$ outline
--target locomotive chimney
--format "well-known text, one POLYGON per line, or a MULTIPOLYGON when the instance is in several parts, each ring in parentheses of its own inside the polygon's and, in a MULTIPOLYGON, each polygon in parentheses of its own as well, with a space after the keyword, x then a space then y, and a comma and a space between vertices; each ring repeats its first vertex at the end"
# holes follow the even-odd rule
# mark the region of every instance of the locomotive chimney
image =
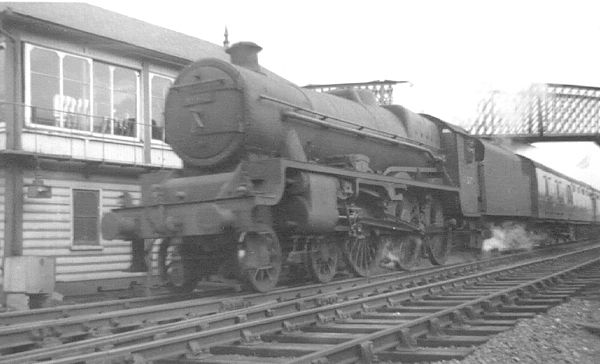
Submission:
POLYGON ((257 54, 263 49, 256 44, 252 42, 237 42, 230 47, 225 51, 230 55, 232 64, 241 66, 257 72, 261 72, 261 68, 258 62, 258 58, 257 54))

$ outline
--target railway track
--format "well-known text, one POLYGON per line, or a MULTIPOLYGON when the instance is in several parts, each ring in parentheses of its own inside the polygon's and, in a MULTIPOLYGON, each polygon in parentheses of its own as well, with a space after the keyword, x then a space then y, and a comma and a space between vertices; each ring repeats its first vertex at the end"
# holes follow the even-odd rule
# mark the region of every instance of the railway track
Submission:
MULTIPOLYGON (((249 295, 242 292, 234 292, 230 289, 213 289, 208 291, 203 291, 186 294, 160 294, 144 297, 122 298, 81 303, 68 304, 51 307, 29 310, 0 312, 0 327, 5 326, 52 320, 58 320, 72 317, 101 314, 113 311, 120 311, 164 304, 170 304, 181 301, 203 299, 205 303, 204 309, 207 313, 218 312, 210 309, 212 301, 217 305, 225 300, 236 298, 243 299, 247 296, 262 296, 262 294, 253 294, 249 295)), ((370 278, 372 280, 389 278, 394 276, 436 271, 439 267, 431 267, 408 272, 394 272, 381 274, 370 278)), ((327 285, 333 287, 337 284, 355 284, 364 278, 351 278, 349 279, 339 279, 327 285)), ((287 287, 283 286, 276 293, 297 289, 299 285, 292 285, 287 287)), ((526 256, 521 253, 512 256, 526 256)), ((494 258, 487 261, 494 262, 494 258)), ((450 267, 458 266, 457 264, 450 267)))
MULTIPOLYGON (((267 294, 232 295, 189 300, 151 306, 73 316, 48 320, 34 321, 29 317, 27 322, 0 327, 0 351, 7 353, 45 346, 53 346, 59 343, 67 343, 95 337, 107 337, 109 342, 121 340, 119 336, 112 337, 108 335, 186 320, 198 317, 279 302, 294 300, 300 298, 313 297, 317 300, 328 300, 327 296, 335 292, 349 294, 365 294, 382 289, 387 289, 420 284, 478 270, 487 266, 504 264, 515 259, 523 259, 523 255, 512 255, 487 260, 434 269, 429 269, 408 274, 399 272, 380 275, 367 280, 358 278, 329 283, 281 289, 267 294)), ((234 322, 236 315, 224 315, 223 325, 234 322)), ((35 311, 30 311, 32 316, 38 316, 35 311)), ((101 309, 101 306, 94 305, 93 309, 101 309)), ((81 308, 78 306, 75 313, 81 312, 81 308)), ((101 345, 106 345, 106 340, 101 340, 101 345)), ((5 358, 0 356, 0 362, 5 358)), ((109 308, 115 307, 111 304, 109 308)))
MULTIPOLYGON (((181 301, 194 299, 203 306, 201 310, 207 314, 221 311, 228 308, 227 306, 236 307, 230 304, 236 300, 249 301, 241 305, 251 304, 254 297, 265 297, 261 294, 232 293, 225 290, 212 290, 207 292, 180 295, 166 294, 155 295, 148 297, 139 297, 63 305, 26 311, 18 311, 0 312, 0 327, 9 325, 24 324, 29 322, 38 323, 42 321, 57 320, 80 316, 91 316, 108 312, 134 309, 163 304, 171 304, 181 301), (225 301, 225 305, 219 304, 225 301)), ((328 284, 317 284, 306 286, 306 292, 293 285, 288 287, 283 287, 277 290, 273 295, 284 294, 299 294, 305 296, 309 294, 321 293, 327 290, 336 290, 341 289, 347 285, 357 284, 365 278, 351 278, 334 281, 328 284)), ((408 272, 394 272, 377 275, 369 278, 371 282, 412 274, 418 274, 428 272, 442 272, 448 268, 463 268, 467 269, 478 262, 470 262, 440 268, 436 267, 426 268, 408 272)), ((551 252, 557 249, 571 249, 572 246, 563 245, 559 247, 552 247, 530 252, 512 254, 478 261, 482 265, 504 264, 507 260, 518 259, 525 259, 545 251, 551 252)), ((578 242, 579 245, 589 244, 578 242)))
MULTIPOLYGON (((86 331, 67 330, 68 325, 60 327, 44 324, 45 332, 33 330, 25 331, 23 325, 8 326, 4 332, 4 339, 10 340, 10 348, 17 348, 19 344, 18 338, 30 341, 25 345, 48 346, 24 352, 0 356, 0 363, 24 362, 51 359, 63 362, 93 361, 104 357, 125 358, 142 361, 169 358, 185 354, 194 356, 210 350, 209 356, 216 360, 206 362, 231 362, 244 351, 246 346, 254 348, 259 355, 266 345, 272 350, 270 355, 289 357, 303 354, 298 351, 281 351, 283 347, 295 347, 312 337, 321 338, 326 342, 341 340, 344 336, 352 341, 362 328, 370 333, 393 325, 399 325, 408 318, 418 319, 428 312, 427 308, 415 307, 408 309, 413 315, 393 313, 392 318, 385 316, 391 312, 375 312, 381 304, 392 307, 403 300, 397 297, 407 297, 416 299, 448 285, 453 286, 481 277, 496 276, 507 270, 502 268, 487 272, 473 274, 474 268, 466 270, 467 263, 458 267, 440 269, 446 272, 422 273, 420 277, 398 277, 336 289, 334 293, 325 290, 306 296, 296 293, 297 298, 279 299, 266 298, 263 302, 256 302, 253 306, 203 317, 191 318, 188 314, 186 320, 167 319, 153 322, 148 319, 148 313, 140 313, 138 318, 130 322, 114 319, 97 327, 105 330, 90 330, 91 324, 86 331), (358 331, 315 335, 316 332, 302 331, 307 338, 303 339, 290 334, 306 327, 323 327, 328 324, 358 331), (274 335, 280 335, 283 327, 285 332, 282 341, 263 343, 263 349, 259 350, 261 341, 276 340, 274 335), (360 317, 355 317, 356 312, 346 306, 359 309, 360 317), (231 353, 223 354, 224 347, 231 349, 231 353), (246 345, 233 345, 241 339, 246 345), (256 328, 269 327, 266 333, 256 328), (338 337, 333 341, 324 337, 338 337), (98 350, 101 354, 87 354, 98 350), (212 347, 206 341, 219 345, 212 347), (68 343, 81 338, 86 340, 68 343), (299 340, 290 345, 289 340, 299 340)), ((539 263, 538 259, 510 266, 513 270, 539 263)), ((305 351, 312 346, 318 352, 323 341, 317 340, 318 344, 303 345, 305 351)), ((454 298, 445 300, 431 300, 438 303, 459 302, 454 298)), ((508 261, 508 257, 500 257, 495 262, 508 261)), ((583 255, 587 253, 569 253, 564 256, 583 255)), ((428 310, 443 308, 435 305, 428 310)), ((241 362, 253 359, 242 357, 241 362)), ((267 359, 263 357, 258 360, 263 363, 267 359)))
POLYGON ((30 310, 12 311, 0 313, 0 327, 8 325, 23 324, 29 322, 36 322, 49 320, 62 319, 69 317, 98 314, 106 312, 132 309, 154 305, 165 304, 171 303, 188 299, 198 298, 202 295, 190 294, 177 295, 169 294, 162 294, 145 297, 140 297, 121 299, 115 299, 84 303, 71 304, 30 310))

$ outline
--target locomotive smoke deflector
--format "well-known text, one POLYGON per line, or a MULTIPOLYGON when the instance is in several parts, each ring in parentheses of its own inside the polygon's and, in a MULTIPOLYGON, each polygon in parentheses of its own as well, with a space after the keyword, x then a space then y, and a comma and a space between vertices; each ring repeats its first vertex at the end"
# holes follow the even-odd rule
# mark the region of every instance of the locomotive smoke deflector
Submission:
POLYGON ((256 72, 261 72, 261 68, 258 62, 258 53, 263 49, 254 42, 239 42, 234 44, 229 48, 225 51, 231 56, 231 62, 236 65, 241 66, 256 72))

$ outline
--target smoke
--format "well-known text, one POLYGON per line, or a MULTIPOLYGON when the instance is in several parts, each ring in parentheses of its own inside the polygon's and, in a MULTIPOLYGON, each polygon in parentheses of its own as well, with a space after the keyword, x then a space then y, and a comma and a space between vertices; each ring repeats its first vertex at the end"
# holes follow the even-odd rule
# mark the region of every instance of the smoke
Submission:
POLYGON ((544 234, 540 234, 526 230, 526 228, 521 224, 511 222, 507 222, 499 226, 494 226, 491 230, 493 236, 483 241, 482 246, 482 250, 484 253, 494 250, 500 251, 511 250, 529 250, 547 238, 544 234))
POLYGON ((383 246, 381 253, 381 258, 379 262, 380 267, 392 270, 396 270, 400 261, 400 254, 402 254, 399 242, 395 242, 386 239, 385 243, 383 246))

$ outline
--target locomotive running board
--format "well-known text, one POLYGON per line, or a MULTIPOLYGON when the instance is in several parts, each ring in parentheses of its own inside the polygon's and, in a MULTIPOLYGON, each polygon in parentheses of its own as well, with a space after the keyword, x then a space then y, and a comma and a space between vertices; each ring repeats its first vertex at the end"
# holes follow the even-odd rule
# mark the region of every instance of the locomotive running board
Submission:
POLYGON ((367 173, 343 169, 311 163, 295 161, 283 159, 272 159, 258 162, 257 163, 281 162, 283 168, 291 168, 315 172, 335 176, 341 176, 359 179, 361 183, 384 184, 389 184, 400 185, 432 189, 440 191, 459 192, 460 188, 452 186, 435 184, 407 179, 381 175, 372 173, 367 173))

